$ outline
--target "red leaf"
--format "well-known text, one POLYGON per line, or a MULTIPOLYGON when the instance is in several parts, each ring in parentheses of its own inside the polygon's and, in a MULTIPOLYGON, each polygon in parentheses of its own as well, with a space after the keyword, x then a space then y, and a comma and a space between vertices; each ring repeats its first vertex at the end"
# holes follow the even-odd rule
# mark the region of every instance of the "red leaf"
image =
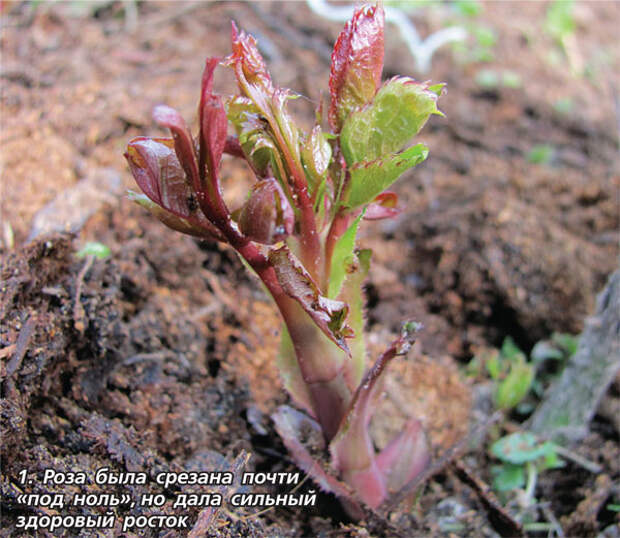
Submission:
POLYGON ((192 195, 190 187, 187 183, 185 174, 174 151, 174 139, 138 137, 129 142, 126 155, 132 173, 141 190, 154 202, 180 217, 190 217, 191 201, 188 205, 188 200, 192 195))
POLYGON ((125 156, 129 164, 131 172, 140 188, 153 203, 162 208, 160 211, 142 201, 137 197, 133 197, 136 201, 156 214, 156 216, 171 228, 193 235, 208 236, 222 238, 221 234, 205 216, 200 209, 195 196, 183 170, 174 149, 175 144, 173 139, 139 137, 134 139, 129 143, 125 156), (169 216, 161 212, 166 211, 169 216))
POLYGON ((190 133, 181 115, 174 109, 165 105, 158 105, 153 111, 153 119, 160 125, 169 128, 172 134, 174 141, 174 147, 179 161, 191 185, 197 193, 200 189, 200 178, 193 141, 190 133))
MULTIPOLYGON (((379 358, 364 378, 355 393, 338 431, 330 446, 334 466, 340 471, 346 483, 352 486, 364 502, 372 508, 379 506, 388 495, 388 483, 385 470, 380 467, 381 463, 375 456, 374 446, 370 437, 368 427, 387 365, 396 356, 406 354, 415 340, 415 334, 420 326, 412 322, 408 322, 403 325, 401 335, 379 358)), ((384 456, 384 463, 387 467, 398 456, 392 454, 400 444, 384 456)))
POLYGON ((311 277, 286 246, 270 252, 269 259, 276 273, 277 279, 285 293, 297 301, 329 339, 335 343, 350 356, 350 352, 344 338, 353 336, 351 329, 345 323, 348 312, 348 306, 344 302, 329 299, 321 295, 318 287, 311 277))
POLYGON ((294 224, 294 213, 280 185, 274 178, 270 177, 256 183, 253 187, 250 197, 241 210, 239 221, 239 226, 242 233, 253 241, 265 244, 273 244, 284 239, 292 233, 294 224))
POLYGON ((353 501, 353 495, 348 486, 326 472, 311 454, 321 453, 325 448, 324 436, 320 426, 315 420, 288 406, 282 404, 272 416, 277 431, 298 466, 304 471, 320 486, 322 490, 353 501))
POLYGON ((346 118, 352 110, 371 101, 380 83, 383 66, 384 48, 384 13, 381 6, 376 5, 358 8, 339 36, 334 48, 329 83, 331 99, 329 113, 329 124, 335 132, 339 132, 346 118))
POLYGON ((389 218, 394 218, 402 212, 402 208, 397 207, 398 201, 398 197, 396 193, 390 191, 386 191, 378 195, 367 207, 363 218, 366 220, 379 220, 389 218))
POLYGON ((251 85, 261 87, 269 93, 272 94, 274 89, 264 60, 257 47, 255 38, 244 31, 239 31, 233 21, 232 24, 231 38, 232 42, 232 54, 226 58, 226 63, 233 66, 235 70, 241 91, 248 91, 243 86, 245 82, 251 85))
POLYGON ((430 464, 430 453, 427 439, 421 424, 417 419, 410 419, 406 424, 402 432, 393 439, 381 452, 376 459, 380 470, 385 478, 389 496, 398 491, 422 472, 430 464))
POLYGON ((199 110, 200 131, 199 136, 199 172, 201 180, 201 185, 197 192, 201 201, 205 194, 210 204, 215 210, 221 219, 226 220, 229 213, 223 201, 219 180, 219 167, 222 155, 226 146, 227 138, 227 116, 221 98, 212 92, 213 80, 213 74, 220 59, 212 57, 208 59, 203 73, 201 95, 199 110))
POLYGON ((206 164, 210 175, 215 177, 227 141, 227 116, 220 97, 212 93, 213 73, 219 61, 219 58, 209 58, 206 63, 202 81, 201 99, 199 108, 200 128, 200 160, 201 166, 206 164))

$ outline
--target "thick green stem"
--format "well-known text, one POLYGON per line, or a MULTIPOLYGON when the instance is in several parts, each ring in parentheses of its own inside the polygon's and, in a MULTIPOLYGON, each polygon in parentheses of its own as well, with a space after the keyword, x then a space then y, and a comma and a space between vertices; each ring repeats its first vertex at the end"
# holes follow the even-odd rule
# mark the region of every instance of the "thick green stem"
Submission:
POLYGON ((313 411, 322 428, 327 441, 331 440, 335 435, 351 399, 351 392, 346 382, 345 373, 345 363, 348 359, 343 351, 327 338, 296 301, 284 294, 272 293, 285 322, 294 347, 303 380, 307 385, 311 394, 313 411))

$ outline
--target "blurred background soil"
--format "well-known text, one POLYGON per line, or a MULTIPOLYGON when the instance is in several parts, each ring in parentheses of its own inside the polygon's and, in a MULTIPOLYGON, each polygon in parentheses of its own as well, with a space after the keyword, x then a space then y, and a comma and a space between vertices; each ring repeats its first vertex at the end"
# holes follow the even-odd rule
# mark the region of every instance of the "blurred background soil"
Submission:
MULTIPOLYGON (((122 156, 127 141, 137 135, 162 135, 149 116, 155 104, 169 103, 193 125, 204 58, 228 54, 230 19, 255 35, 277 83, 307 96, 290 105, 308 127, 329 75, 329 51, 342 25, 321 19, 302 2, 101 2, 2 2, 0 80, 2 112, 0 138, 2 264, 0 310, 0 375, 2 379, 2 536, 19 536, 16 517, 40 512, 17 504, 19 471, 112 469, 136 471, 223 469, 242 449, 251 452, 250 470, 295 470, 271 425, 269 413, 287 400, 274 366, 280 323, 276 310, 230 249, 173 233, 126 200, 125 189, 135 187, 122 156), (109 258, 88 263, 74 255, 86 241, 100 241, 112 250, 109 258)), ((407 317, 423 321, 425 328, 410 360, 396 366, 383 407, 388 417, 373 427, 381 445, 412 411, 423 419, 438 457, 467 433, 472 393, 457 369, 478 351, 511 336, 525 352, 554 331, 578 333, 608 275, 617 267, 620 177, 618 158, 620 48, 617 37, 620 9, 616 2, 578 2, 574 10, 576 29, 564 49, 545 28, 548 2, 486 2, 474 14, 448 3, 424 3, 410 14, 423 36, 450 24, 462 24, 471 34, 463 45, 442 47, 435 55, 430 73, 419 74, 397 31, 387 31, 385 78, 398 74, 448 83, 439 105, 446 117, 434 117, 418 138, 430 146, 430 158, 394 186, 405 210, 396 220, 365 224, 360 241, 375 252, 367 288, 370 347, 377 354, 407 317)), ((365 536, 363 528, 341 523, 328 495, 314 510, 278 509, 248 520, 224 509, 213 532, 222 536, 365 536)), ((376 534, 441 535, 433 507, 448 494, 481 513, 479 500, 448 471, 427 485, 417 511, 376 534)), ((577 535, 594 535, 606 522, 582 505, 601 487, 575 470, 559 483, 552 508, 577 535)), ((609 426, 605 434, 583 445, 588 456, 609 467, 609 475, 618 479, 616 430, 609 426)), ((229 202, 242 199, 250 180, 246 168, 228 158, 221 171, 229 202)), ((491 535, 502 530, 477 514, 470 522, 475 535, 491 535)), ((222 67, 216 74, 216 90, 232 92, 232 74, 222 67)), ((161 491, 153 483, 135 488, 134 495, 161 491)), ((28 491, 43 493, 51 489, 35 482, 28 491)), ((92 492, 93 484, 72 488, 92 492)))

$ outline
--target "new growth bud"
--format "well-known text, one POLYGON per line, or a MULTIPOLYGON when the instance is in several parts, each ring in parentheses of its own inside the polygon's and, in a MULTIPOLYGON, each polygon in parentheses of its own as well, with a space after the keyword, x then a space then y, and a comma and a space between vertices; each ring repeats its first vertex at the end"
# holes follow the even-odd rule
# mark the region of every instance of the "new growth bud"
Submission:
POLYGON ((239 227, 242 233, 250 239, 259 243, 270 245, 282 241, 292 233, 294 225, 294 213, 281 187, 274 178, 270 177, 256 183, 253 187, 250 197, 241 209, 239 220, 239 227))

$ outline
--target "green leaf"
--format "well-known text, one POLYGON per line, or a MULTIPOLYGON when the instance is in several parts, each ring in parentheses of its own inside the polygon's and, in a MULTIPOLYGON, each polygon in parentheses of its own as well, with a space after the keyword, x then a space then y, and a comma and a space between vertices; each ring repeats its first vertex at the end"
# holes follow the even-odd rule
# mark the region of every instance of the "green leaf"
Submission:
POLYGON ((525 359, 525 356, 515 343, 513 339, 508 335, 504 340, 502 345, 501 352, 502 358, 507 359, 510 361, 519 360, 525 359))
POLYGON ((544 460, 540 467, 540 470, 552 469, 564 467, 566 465, 564 461, 559 457, 557 453, 555 444, 547 440, 542 446, 545 451, 543 456, 544 460))
POLYGON ((494 466, 490 470, 494 476, 493 481, 493 488, 497 491, 508 491, 523 488, 525 484, 525 475, 523 465, 507 464, 494 466))
POLYGON ((478 85, 483 88, 490 89, 498 87, 500 81, 498 73, 496 71, 489 69, 482 69, 475 75, 475 80, 478 85))
POLYGON ((351 176, 349 186, 343 196, 343 204, 352 209, 371 202, 375 197, 388 188, 407 170, 424 161, 428 155, 428 148, 423 144, 418 144, 399 154, 387 155, 380 159, 369 162, 358 163, 350 169, 351 176))
POLYGON ((537 145, 532 148, 527 155, 528 162, 535 164, 549 164, 552 160, 556 149, 552 146, 547 144, 540 144, 542 145, 537 145))
POLYGON ((332 156, 332 150, 327 138, 322 132, 320 126, 316 125, 301 148, 301 153, 302 163, 308 179, 310 193, 312 195, 318 184, 319 186, 323 181, 332 156))
POLYGON ((566 352, 567 356, 571 356, 575 354, 577 350, 579 341, 579 337, 568 334, 562 333, 553 333, 551 338, 552 342, 566 352))
POLYGON ((417 134, 432 114, 443 115, 437 108, 439 85, 429 86, 425 83, 420 83, 405 77, 397 77, 387 82, 380 88, 372 102, 365 107, 351 114, 346 120, 341 133, 341 146, 346 162, 350 165, 363 162, 371 162, 397 152, 410 141, 413 136, 417 134))
POLYGON ((480 355, 475 355, 467 364, 465 368, 465 375, 468 377, 473 377, 475 378, 480 376, 482 372, 482 361, 480 355))
POLYGON ((482 47, 489 48, 495 46, 497 42, 496 32, 492 29, 484 26, 476 25, 471 30, 478 44, 482 47))
POLYGON ((352 258, 355 245, 355 241, 360 220, 363 216, 363 211, 353 222, 341 237, 337 240, 332 256, 327 297, 336 299, 340 291, 345 280, 348 265, 347 261, 352 258))
POLYGON ((545 30, 556 40, 561 43, 565 38, 575 32, 576 25, 573 13, 574 3, 572 0, 555 0, 547 9, 545 24, 545 30))
POLYGON ((536 437, 532 434, 528 432, 517 432, 504 437, 495 442, 491 447, 491 453, 504 462, 521 465, 527 462, 534 461, 541 457, 544 457, 548 452, 549 448, 543 444, 538 446, 536 437))
POLYGON ((82 249, 81 249, 75 254, 79 258, 83 258, 87 256, 93 256, 99 259, 104 259, 110 256, 111 252, 110 248, 106 245, 102 243, 98 242, 87 242, 82 249))
POLYGON ((260 114, 256 106, 247 98, 239 96, 235 96, 226 103, 227 113, 227 117, 234 127, 244 152, 259 173, 264 173, 271 161, 272 156, 276 149, 276 147, 264 123, 261 119, 260 114))
POLYGON ((500 409, 510 409, 515 407, 526 396, 530 389, 534 376, 535 370, 531 365, 522 360, 512 365, 509 372, 505 379, 499 384, 495 395, 496 406, 500 409))
POLYGON ((325 218, 326 208, 325 197, 329 195, 327 187, 327 181, 323 180, 316 188, 315 201, 313 208, 316 218, 316 223, 323 223, 325 218))
POLYGON ((520 88, 522 85, 522 81, 520 76, 517 72, 509 70, 505 70, 502 74, 502 82, 503 86, 510 88, 520 88))
POLYGON ((452 3, 452 7, 460 14, 467 17, 474 17, 478 15, 482 12, 483 8, 482 4, 477 0, 457 0, 452 3))
POLYGON ((498 380, 502 372, 502 364, 499 357, 499 353, 496 351, 490 356, 489 356, 485 362, 485 367, 490 376, 494 380, 498 380))

